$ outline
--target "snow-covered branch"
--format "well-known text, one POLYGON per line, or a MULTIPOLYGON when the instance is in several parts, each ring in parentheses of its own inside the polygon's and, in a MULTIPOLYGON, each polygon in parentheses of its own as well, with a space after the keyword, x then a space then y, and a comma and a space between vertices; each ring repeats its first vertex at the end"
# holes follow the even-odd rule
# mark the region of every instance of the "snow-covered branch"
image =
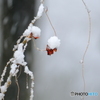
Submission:
MULTIPOLYGON (((0 100, 4 100, 5 93, 6 93, 8 88, 11 84, 11 81, 12 77, 17 77, 17 75, 19 71, 20 66, 23 66, 24 68, 24 72, 30 76, 31 80, 30 98, 30 100, 33 100, 34 94, 33 96, 34 79, 33 72, 29 70, 28 65, 27 67, 27 62, 24 60, 25 56, 24 54, 29 41, 33 39, 37 39, 40 38, 41 33, 41 29, 39 27, 35 26, 34 25, 35 22, 40 18, 41 18, 42 15, 44 11, 44 7, 43 2, 45 1, 41 0, 41 3, 38 10, 36 17, 34 17, 34 18, 31 22, 28 27, 24 32, 20 38, 18 40, 16 45, 14 45, 13 52, 14 50, 13 56, 7 63, 4 69, 0 79, 0 100), (6 82, 4 82, 4 78, 7 71, 8 66, 10 66, 9 76, 7 78, 6 82)), ((60 42, 60 41, 57 36, 54 35, 54 36, 49 39, 46 47, 45 51, 47 51, 47 54, 50 55, 57 51, 58 46, 59 48, 60 42)))

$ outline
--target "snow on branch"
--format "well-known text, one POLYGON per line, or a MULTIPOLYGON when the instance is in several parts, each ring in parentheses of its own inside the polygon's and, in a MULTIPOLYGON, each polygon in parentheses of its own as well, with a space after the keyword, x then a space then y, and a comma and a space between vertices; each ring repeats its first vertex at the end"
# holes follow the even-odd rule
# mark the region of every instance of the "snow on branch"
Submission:
MULTIPOLYGON (((17 40, 17 44, 15 46, 14 44, 13 52, 14 50, 13 56, 7 63, 1 75, 0 82, 0 100, 4 100, 5 93, 6 93, 8 88, 11 84, 12 80, 11 82, 12 77, 15 77, 16 78, 19 71, 19 69, 22 65, 24 68, 24 73, 28 74, 30 76, 31 82, 30 95, 30 99, 28 100, 33 100, 34 95, 33 94, 34 90, 33 92, 34 84, 34 76, 32 71, 30 71, 27 65, 27 63, 24 58, 25 58, 25 55, 24 54, 29 41, 33 39, 37 39, 40 38, 41 33, 41 29, 39 27, 35 26, 34 25, 35 22, 40 18, 41 18, 42 15, 44 11, 44 6, 43 4, 44 0, 41 0, 41 3, 38 10, 36 17, 34 17, 34 18, 31 22, 28 27, 24 32, 21 37, 17 40), (4 83, 4 78, 7 71, 8 66, 10 66, 10 71, 6 81, 4 83)), ((56 35, 55 35, 49 39, 47 45, 46 49, 43 51, 47 51, 47 54, 50 55, 57 51, 58 46, 59 48, 60 42, 60 41, 56 35)))

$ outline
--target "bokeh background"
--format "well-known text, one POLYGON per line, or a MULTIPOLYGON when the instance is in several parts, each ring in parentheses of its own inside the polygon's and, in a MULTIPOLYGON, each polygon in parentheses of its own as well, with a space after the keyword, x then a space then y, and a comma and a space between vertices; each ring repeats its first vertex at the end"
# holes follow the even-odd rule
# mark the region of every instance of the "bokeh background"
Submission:
MULTIPOLYGON (((87 44, 88 38, 88 32, 89 28, 88 19, 88 15, 84 6, 81 0, 62 0, 64 1, 58 0, 45 0, 44 4, 48 9, 48 14, 57 33, 57 35, 60 39, 61 41, 61 45, 58 49, 58 52, 51 56, 49 56, 44 52, 37 51, 34 47, 32 42, 30 42, 26 52, 26 59, 31 70, 33 70, 34 75, 35 79, 34 96, 34 100, 80 100, 80 96, 71 97, 70 94, 72 91, 77 92, 83 92, 82 65, 81 67, 80 60, 81 60, 87 44)), ((12 55, 13 54, 11 50, 12 50, 14 44, 19 37, 27 27, 34 15, 35 16, 36 15, 40 1, 38 0, 9 0, 9 2, 5 0, 6 1, 2 0, 0 2, 1 7, 0 11, 0 66, 2 66, 6 65, 5 64, 12 55), (9 3, 4 3, 5 1, 9 3), (4 10, 6 9, 7 11, 4 10)), ((99 7, 100 1, 98 0, 93 1, 89 0, 85 0, 85 1, 88 6, 88 8, 91 12, 92 27, 91 42, 87 53, 85 59, 85 64, 84 73, 86 84, 86 92, 98 92, 98 96, 91 96, 85 97, 85 100, 99 100, 100 98, 100 91, 99 86, 100 88, 100 60, 99 62, 100 56, 100 23, 99 18, 100 20, 100 5, 99 7)), ((44 12, 42 17, 34 24, 41 28, 42 32, 41 34, 41 38, 35 41, 36 45, 40 48, 45 49, 47 42, 50 37, 54 35, 54 33, 46 16, 44 12)), ((22 74, 20 79, 19 79, 21 87, 21 92, 20 99, 22 99, 27 100, 29 92, 25 89, 25 76, 26 75, 22 74)), ((8 95, 7 96, 6 100, 11 100, 15 100, 15 94, 12 99, 12 95, 12 93, 17 89, 13 89, 16 85, 14 85, 9 91, 11 98, 7 99, 8 95), (10 94, 10 92, 12 89, 14 90, 10 94)), ((0 71, 2 72, 3 67, 2 67, 0 71)))

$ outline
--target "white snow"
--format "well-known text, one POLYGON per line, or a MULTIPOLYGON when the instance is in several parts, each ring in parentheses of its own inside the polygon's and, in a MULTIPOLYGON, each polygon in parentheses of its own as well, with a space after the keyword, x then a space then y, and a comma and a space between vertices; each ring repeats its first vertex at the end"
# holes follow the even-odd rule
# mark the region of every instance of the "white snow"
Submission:
POLYGON ((23 43, 20 43, 18 46, 18 50, 16 50, 14 54, 14 59, 16 59, 12 62, 17 63, 23 65, 25 64, 24 59, 25 55, 23 53, 23 43))
POLYGON ((6 94, 0 93, 0 100, 4 100, 3 99, 5 95, 6 94))
POLYGON ((0 83, 1 85, 1 82, 5 79, 3 79, 6 73, 7 69, 7 67, 5 67, 1 76, 0 83))
POLYGON ((39 19, 42 15, 44 10, 44 8, 43 4, 41 4, 38 11, 37 16, 39 19))
POLYGON ((30 96, 30 100, 33 100, 34 95, 33 94, 34 90, 33 92, 34 83, 34 79, 33 72, 28 69, 28 66, 25 66, 24 68, 24 72, 30 76, 32 80, 31 84, 31 88, 30 92, 31 92, 30 96))
POLYGON ((30 75, 32 80, 34 78, 33 73, 33 72, 29 70, 27 66, 25 66, 24 72, 27 74, 29 74, 29 77, 30 75))
POLYGON ((23 34, 23 36, 29 36, 31 32, 31 30, 29 28, 25 30, 23 34))
POLYGON ((5 85, 0 87, 1 91, 1 93, 5 93, 7 90, 7 86, 5 85))
POLYGON ((24 71, 27 75, 29 71, 29 70, 27 66, 26 65, 24 71))
POLYGON ((27 28, 23 34, 23 36, 29 36, 30 34, 31 32, 34 37, 40 37, 41 29, 39 27, 35 26, 34 26, 30 24, 28 28, 28 30, 27 28))
POLYGON ((60 45, 60 38, 59 40, 57 36, 54 36, 52 37, 48 40, 48 45, 51 49, 58 48, 60 45))
POLYGON ((11 67, 10 74, 13 76, 17 75, 16 74, 16 69, 18 66, 16 64, 12 64, 11 67))
POLYGON ((36 26, 33 26, 32 28, 32 32, 34 37, 40 37, 41 29, 36 26))

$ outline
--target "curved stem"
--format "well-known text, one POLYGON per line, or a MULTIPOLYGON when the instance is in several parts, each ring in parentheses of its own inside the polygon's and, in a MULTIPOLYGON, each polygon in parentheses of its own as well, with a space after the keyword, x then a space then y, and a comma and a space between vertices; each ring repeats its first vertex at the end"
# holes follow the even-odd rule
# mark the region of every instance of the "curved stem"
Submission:
POLYGON ((35 42, 33 38, 33 43, 35 48, 39 51, 47 51, 45 49, 41 49, 37 47, 35 42))
POLYGON ((47 10, 46 8, 45 13, 51 26, 54 32, 55 36, 57 36, 56 30, 55 29, 47 13, 48 9, 47 10))
MULTIPOLYGON (((84 93, 85 91, 85 83, 84 70, 84 60, 87 52, 90 44, 91 32, 91 19, 90 12, 85 2, 83 1, 85 0, 82 0, 83 3, 85 7, 88 14, 89 23, 89 27, 88 40, 87 45, 82 58, 82 74, 84 85, 84 93)), ((84 100, 84 97, 83 98, 84 100)))

